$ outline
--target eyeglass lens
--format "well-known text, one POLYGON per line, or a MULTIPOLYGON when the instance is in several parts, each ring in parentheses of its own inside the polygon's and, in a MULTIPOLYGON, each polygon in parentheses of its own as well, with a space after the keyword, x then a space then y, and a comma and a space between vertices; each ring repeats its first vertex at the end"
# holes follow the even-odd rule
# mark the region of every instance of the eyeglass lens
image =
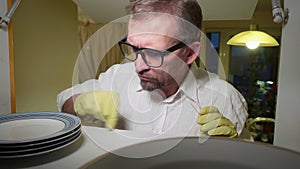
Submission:
POLYGON ((159 51, 152 49, 145 49, 139 50, 141 49, 136 48, 133 46, 126 44, 124 44, 124 43, 120 45, 123 55, 129 60, 131 61, 135 61, 137 59, 138 55, 140 55, 148 66, 154 67, 158 67, 161 66, 163 57, 163 53, 160 51, 159 51))

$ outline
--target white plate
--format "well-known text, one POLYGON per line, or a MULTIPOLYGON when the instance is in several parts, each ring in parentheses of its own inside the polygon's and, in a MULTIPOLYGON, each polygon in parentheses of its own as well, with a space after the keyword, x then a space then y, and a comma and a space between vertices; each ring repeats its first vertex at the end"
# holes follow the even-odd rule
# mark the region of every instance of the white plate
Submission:
POLYGON ((4 115, 0 116, 0 158, 8 158, 23 157, 37 155, 53 151, 71 144, 79 138, 81 134, 81 122, 79 118, 75 116, 68 114, 56 112, 31 112, 29 113, 21 113, 4 115))
POLYGON ((19 141, 37 139, 52 135, 64 129, 65 127, 65 123, 61 121, 52 119, 23 119, 19 120, 11 121, 0 123, 0 140, 15 141, 19 141))
POLYGON ((12 151, 21 151, 33 149, 38 149, 38 148, 47 146, 52 144, 56 144, 57 142, 64 141, 64 140, 69 138, 75 135, 79 132, 81 132, 81 128, 80 126, 73 131, 61 136, 54 139, 50 139, 42 141, 43 142, 38 142, 25 144, 21 144, 13 145, 15 144, 9 145, 0 145, 0 154, 1 152, 12 151))
POLYGON ((81 133, 80 129, 78 132, 58 142, 54 142, 51 144, 49 144, 41 146, 35 148, 22 150, 16 151, 11 151, 1 152, 0 150, 0 158, 13 158, 26 157, 30 156, 39 155, 51 152, 62 148, 67 146, 71 144, 80 138, 81 134, 81 133))
POLYGON ((34 112, 30 113, 21 113, 4 115, 0 116, 0 146, 6 146, 24 145, 33 144, 46 141, 60 137, 74 131, 81 124, 79 118, 75 116, 68 114, 56 112, 34 112))
POLYGON ((156 156, 145 158, 128 158, 116 155, 113 154, 143 154, 157 151, 165 145, 173 144, 173 142, 179 141, 183 138, 172 138, 170 139, 165 139, 146 142, 126 147, 113 152, 102 155, 81 167, 81 168, 94 169, 99 168, 103 169, 114 168, 130 169, 134 168, 139 169, 162 169, 166 168, 179 169, 196 169, 200 168, 211 169, 260 169, 282 169, 288 167, 300 168, 300 154, 270 145, 259 143, 246 142, 238 139, 232 139, 210 138, 204 143, 199 143, 199 138, 184 138, 177 146, 166 152, 156 156))

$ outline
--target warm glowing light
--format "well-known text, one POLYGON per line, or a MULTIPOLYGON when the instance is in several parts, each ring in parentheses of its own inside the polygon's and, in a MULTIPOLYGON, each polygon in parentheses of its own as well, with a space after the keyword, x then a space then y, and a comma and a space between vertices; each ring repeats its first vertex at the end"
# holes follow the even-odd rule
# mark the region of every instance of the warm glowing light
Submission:
POLYGON ((248 41, 250 42, 246 42, 246 46, 250 49, 256 49, 259 45, 261 43, 254 41, 248 41))
POLYGON ((271 36, 264 32, 256 30, 255 25, 250 25, 250 30, 248 31, 244 31, 237 34, 230 39, 228 40, 227 44, 230 45, 242 46, 246 46, 251 49, 254 49, 258 47, 259 46, 267 47, 270 46, 279 46, 278 42, 271 36))

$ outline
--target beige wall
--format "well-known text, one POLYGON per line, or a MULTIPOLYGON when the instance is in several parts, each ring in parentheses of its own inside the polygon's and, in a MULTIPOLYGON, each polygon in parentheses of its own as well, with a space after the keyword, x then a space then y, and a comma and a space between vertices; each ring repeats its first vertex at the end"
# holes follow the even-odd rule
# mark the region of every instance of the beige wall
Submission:
MULTIPOLYGON (((9 48, 8 31, 9 30, 0 28, 0 115, 3 114, 9 114, 11 111, 11 106, 10 101, 11 103, 10 96, 10 76, 9 57, 9 48)), ((0 17, 6 16, 5 15, 7 11, 7 0, 0 0, 0 17)))
POLYGON ((70 0, 22 0, 13 18, 13 34, 15 59, 15 74, 16 100, 17 112, 40 111, 56 111, 56 95, 62 90, 72 85, 72 75, 75 61, 79 52, 78 48, 77 23, 77 6, 70 0))

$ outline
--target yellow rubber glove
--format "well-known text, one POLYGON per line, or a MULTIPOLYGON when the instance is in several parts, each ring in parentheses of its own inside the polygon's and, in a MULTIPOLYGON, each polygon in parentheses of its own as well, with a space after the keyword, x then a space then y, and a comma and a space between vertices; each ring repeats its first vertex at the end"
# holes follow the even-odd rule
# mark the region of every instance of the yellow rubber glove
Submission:
POLYGON ((237 136, 238 135, 234 125, 233 126, 232 122, 222 115, 216 107, 212 106, 209 106, 201 108, 198 116, 197 123, 201 125, 200 132, 200 136, 210 135, 211 136, 227 136, 232 138, 237 136))
POLYGON ((94 118, 105 121, 106 128, 108 128, 112 129, 116 127, 118 119, 118 112, 117 108, 118 104, 118 96, 116 92, 106 91, 90 91, 92 92, 87 92, 79 95, 76 99, 74 105, 74 109, 77 114, 81 116, 88 115, 92 115, 94 118))

